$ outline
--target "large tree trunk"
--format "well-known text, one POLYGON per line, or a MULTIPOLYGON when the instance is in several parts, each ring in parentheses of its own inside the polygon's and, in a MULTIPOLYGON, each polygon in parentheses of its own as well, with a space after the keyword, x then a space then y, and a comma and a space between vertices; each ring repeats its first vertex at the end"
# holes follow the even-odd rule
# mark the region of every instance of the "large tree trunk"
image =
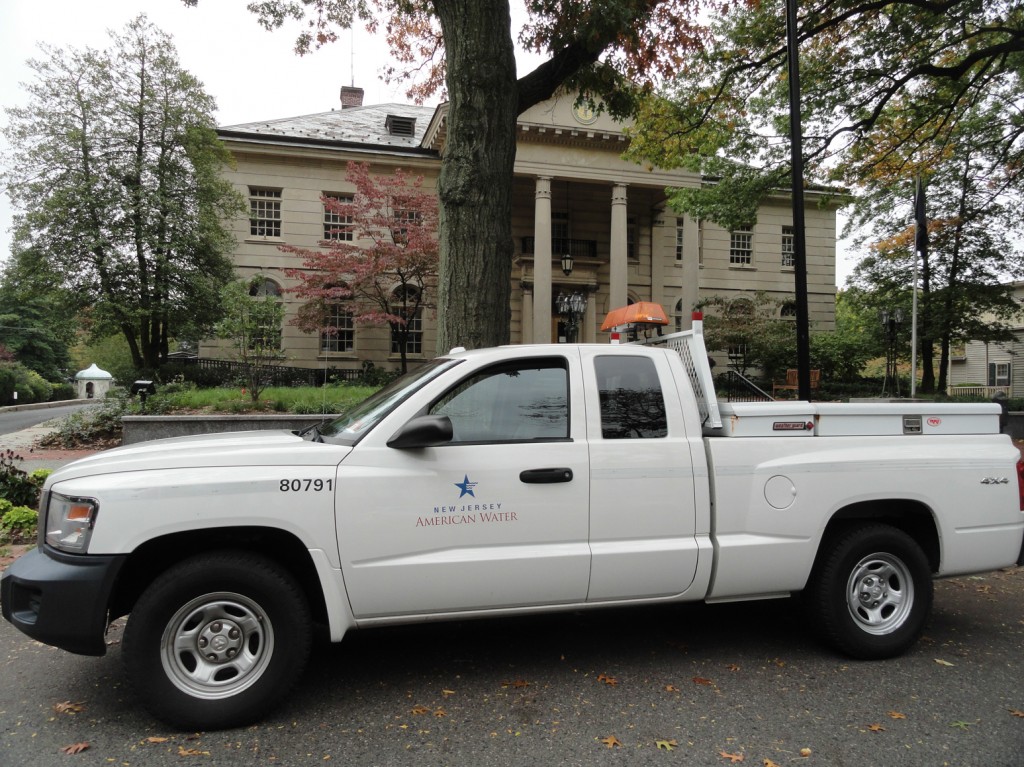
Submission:
POLYGON ((517 79, 508 0, 433 0, 445 39, 450 107, 447 118, 447 135, 439 179, 440 214, 439 219, 440 263, 437 351, 444 354, 453 346, 476 348, 510 342, 511 263, 513 252, 511 224, 511 199, 516 142, 515 131, 518 110, 517 79))

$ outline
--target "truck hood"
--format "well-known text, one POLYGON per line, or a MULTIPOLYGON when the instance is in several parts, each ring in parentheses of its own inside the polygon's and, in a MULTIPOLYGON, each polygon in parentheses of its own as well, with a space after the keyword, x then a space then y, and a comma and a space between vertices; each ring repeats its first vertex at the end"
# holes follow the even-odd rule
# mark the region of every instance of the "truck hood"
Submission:
POLYGON ((132 472, 152 470, 248 466, 326 466, 339 464, 350 451, 352 447, 307 441, 288 431, 261 431, 233 432, 155 440, 116 448, 77 460, 53 472, 47 480, 47 487, 57 482, 85 477, 121 472, 132 472))

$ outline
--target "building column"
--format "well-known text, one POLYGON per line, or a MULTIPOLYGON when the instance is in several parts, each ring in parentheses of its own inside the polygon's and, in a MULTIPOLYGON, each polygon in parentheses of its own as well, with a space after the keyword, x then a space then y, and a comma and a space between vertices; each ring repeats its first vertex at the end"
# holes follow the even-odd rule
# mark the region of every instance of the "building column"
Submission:
POLYGON ((611 210, 609 310, 626 305, 627 301, 628 273, 627 234, 627 193, 625 184, 615 184, 612 189, 611 210))
POLYGON ((533 327, 532 342, 537 343, 551 343, 551 308, 552 304, 551 243, 552 234, 551 211, 551 177, 537 177, 535 187, 534 257, 533 268, 533 327))
POLYGON ((593 343, 597 342, 596 333, 597 307, 596 309, 597 292, 586 287, 584 291, 588 299, 585 314, 582 320, 582 331, 580 334, 580 341, 583 343, 593 343))

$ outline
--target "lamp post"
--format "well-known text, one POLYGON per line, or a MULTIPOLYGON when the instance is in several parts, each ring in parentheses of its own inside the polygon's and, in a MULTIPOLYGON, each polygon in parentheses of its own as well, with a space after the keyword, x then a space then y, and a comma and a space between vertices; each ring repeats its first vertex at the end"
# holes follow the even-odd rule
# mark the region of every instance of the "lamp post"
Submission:
POLYGON ((892 310, 881 310, 880 316, 886 343, 886 365, 885 378, 883 382, 882 397, 886 395, 887 388, 891 386, 890 396, 899 397, 899 389, 896 348, 899 329, 903 322, 904 318, 903 310, 898 307, 892 310))
POLYGON ((580 320, 587 310, 587 297, 578 290, 570 294, 559 293, 556 299, 556 308, 559 315, 565 318, 566 326, 566 339, 568 343, 576 343, 580 320))

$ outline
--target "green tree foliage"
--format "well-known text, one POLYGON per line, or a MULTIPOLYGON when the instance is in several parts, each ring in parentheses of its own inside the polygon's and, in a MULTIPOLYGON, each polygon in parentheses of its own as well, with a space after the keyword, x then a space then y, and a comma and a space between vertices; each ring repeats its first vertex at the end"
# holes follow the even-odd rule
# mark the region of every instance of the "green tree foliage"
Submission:
POLYGON ((53 294, 25 295, 9 289, 6 283, 0 281, 0 342, 13 356, 17 361, 50 381, 62 381, 68 377, 70 364, 69 349, 74 340, 75 324, 73 315, 59 298, 53 294))
POLYGON ((753 298, 712 296, 700 302, 699 308, 706 312, 705 323, 706 344, 709 350, 728 353, 729 366, 745 376, 755 367, 764 379, 771 380, 788 367, 792 367, 795 359, 795 338, 792 322, 780 319, 781 302, 763 293, 757 293, 753 298))
MULTIPOLYGON (((728 298, 713 296, 700 303, 705 313, 706 342, 709 350, 727 354, 729 366, 746 376, 753 374, 764 381, 783 380, 787 369, 796 367, 796 339, 791 317, 783 316, 784 303, 763 293, 757 293, 752 297, 728 298)), ((851 301, 847 293, 841 292, 836 297, 836 326, 834 330, 812 330, 810 341, 811 367, 821 371, 821 380, 829 382, 855 382, 861 377, 865 364, 883 348, 874 336, 865 311, 856 301, 851 301)))
MULTIPOLYGON (((945 391, 951 345, 970 339, 991 341, 1012 339, 1008 321, 1020 311, 1008 279, 1024 276, 1024 251, 1019 247, 1021 202, 1020 192, 1014 189, 1014 173, 1005 167, 995 141, 999 130, 990 119, 991 108, 962 118, 944 131, 943 154, 935 156, 927 171, 927 205, 929 244, 925 257, 919 260, 919 329, 922 391, 945 391)), ((872 295, 876 307, 900 305, 909 319, 915 255, 915 230, 910 209, 912 192, 908 183, 888 176, 877 176, 864 184, 865 192, 854 205, 851 223, 862 228, 859 242, 871 241, 870 253, 859 262, 852 280, 872 295)))
POLYGON ((0 361, 0 405, 27 404, 39 402, 45 402, 49 400, 53 390, 52 386, 37 373, 17 362, 10 362, 0 361))
MULTIPOLYGON (((422 76, 409 90, 418 99, 443 88, 449 104, 438 191, 441 208, 439 230, 441 260, 438 290, 438 350, 460 345, 470 348, 507 343, 510 337, 511 268, 513 252, 511 202, 517 115, 552 96, 560 86, 580 90, 587 99, 598 99, 618 115, 630 112, 640 89, 676 70, 703 32, 693 21, 706 0, 596 0, 584 3, 561 0, 528 0, 526 7, 531 19, 518 37, 523 45, 550 54, 549 60, 520 78, 516 72, 509 0, 405 2, 398 0, 266 0, 249 5, 267 29, 277 28, 289 20, 306 22, 295 46, 299 54, 335 39, 334 28, 350 26, 355 19, 364 19, 375 29, 381 16, 399 65, 388 73, 395 78, 422 76)), ((194 6, 199 0, 182 0, 194 6)))
POLYGON ((270 366, 285 359, 281 346, 281 333, 285 309, 277 296, 266 294, 260 296, 260 288, 265 280, 260 274, 248 281, 233 281, 224 286, 220 295, 220 302, 224 310, 224 315, 216 329, 218 337, 229 340, 232 350, 232 357, 243 365, 243 378, 246 389, 253 402, 258 402, 260 395, 272 382, 273 372, 270 366))
POLYGON ((11 148, 4 158, 4 181, 15 205, 22 211, 15 221, 17 243, 56 280, 77 308, 91 307, 94 324, 124 334, 136 369, 156 369, 164 362, 174 334, 210 328, 219 315, 217 291, 232 276, 228 255, 234 242, 222 223, 241 210, 242 200, 219 175, 229 156, 214 135, 213 102, 194 77, 180 68, 171 39, 140 15, 112 38, 107 50, 41 47, 42 57, 29 62, 36 79, 27 85, 29 104, 5 110, 9 121, 3 129, 11 148))
MULTIPOLYGON (((982 338, 1006 330, 1000 323, 1013 308, 1001 281, 1022 276, 1022 262, 1012 246, 1014 224, 1021 219, 1024 117, 1020 111, 1024 46, 1024 4, 1019 0, 969 0, 870 2, 863 0, 818 0, 799 4, 799 26, 805 173, 812 181, 844 183, 864 194, 855 209, 850 231, 863 227, 873 247, 856 274, 857 285, 877 292, 876 305, 908 302, 914 252, 909 205, 916 176, 927 179, 932 252, 921 265, 922 302, 919 329, 923 392, 943 387, 950 344, 967 336, 982 338), (937 383, 933 348, 939 349, 937 383)), ((787 60, 784 0, 771 0, 716 16, 714 42, 692 57, 661 93, 645 102, 631 148, 632 155, 663 166, 678 165, 721 178, 709 190, 678 190, 671 200, 676 207, 730 226, 752 223, 760 196, 789 175, 787 60)))
POLYGON ((303 330, 317 334, 337 332, 330 324, 333 308, 339 306, 350 312, 354 322, 389 325, 401 358, 401 371, 406 373, 408 348, 413 324, 430 304, 428 283, 436 276, 439 258, 437 236, 437 199, 433 191, 422 190, 423 177, 409 179, 403 170, 397 169, 389 176, 371 175, 369 163, 350 163, 347 169, 348 180, 355 186, 356 192, 351 203, 328 197, 323 198, 326 209, 351 224, 343 226, 352 240, 328 239, 314 250, 284 246, 280 249, 303 258, 303 270, 286 270, 286 274, 301 281, 294 292, 308 301, 299 310, 295 323, 303 330))
MULTIPOLYGON (((1020 169, 1024 120, 1018 108, 1022 88, 1019 75, 1024 49, 1024 8, 1019 0, 968 0, 869 2, 865 0, 818 0, 800 3, 798 25, 806 177, 822 182, 840 180, 854 186, 874 175, 910 178, 944 154, 949 127, 980 109, 990 110, 988 119, 998 128, 996 144, 1006 167, 1020 169)), ((631 156, 664 167, 685 167, 722 179, 706 193, 678 191, 673 202, 681 208, 730 226, 753 220, 760 193, 783 184, 789 173, 789 117, 785 1, 768 0, 734 7, 714 17, 712 39, 684 60, 674 78, 644 103, 630 149, 631 156)))

